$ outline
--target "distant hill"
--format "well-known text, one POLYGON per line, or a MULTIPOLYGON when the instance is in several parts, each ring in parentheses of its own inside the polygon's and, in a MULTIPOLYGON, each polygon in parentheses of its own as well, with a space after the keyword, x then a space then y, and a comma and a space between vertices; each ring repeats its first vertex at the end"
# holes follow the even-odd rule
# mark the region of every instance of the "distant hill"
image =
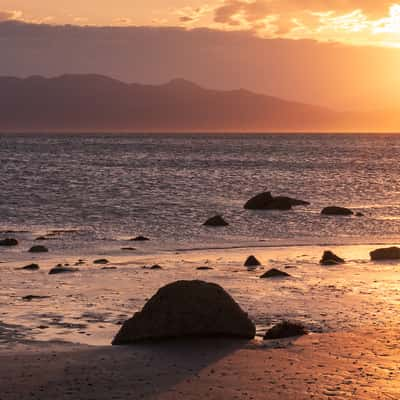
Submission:
POLYGON ((36 75, 25 79, 10 77, 0 77, 0 131, 130 131, 153 132, 206 132, 223 131, 227 132, 258 131, 378 131, 385 124, 385 130, 395 130, 400 127, 400 120, 394 112, 389 118, 386 113, 376 114, 354 114, 337 112, 315 106, 292 102, 243 90, 221 91, 205 89, 195 84, 182 79, 177 79, 162 85, 127 84, 113 79, 98 75, 64 75, 56 78, 44 78, 36 75))

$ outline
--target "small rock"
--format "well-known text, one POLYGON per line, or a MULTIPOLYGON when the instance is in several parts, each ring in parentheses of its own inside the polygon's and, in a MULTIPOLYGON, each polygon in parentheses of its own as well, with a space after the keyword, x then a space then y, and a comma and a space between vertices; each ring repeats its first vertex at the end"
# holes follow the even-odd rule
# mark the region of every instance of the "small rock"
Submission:
POLYGON ((66 267, 60 266, 56 266, 49 271, 49 275, 67 273, 74 273, 79 271, 79 269, 77 268, 66 267))
POLYGON ((201 267, 197 267, 196 269, 201 271, 204 270, 213 270, 213 268, 211 267, 203 266, 199 266, 201 267))
POLYGON ((327 207, 322 210, 321 213, 322 215, 341 216, 348 216, 353 215, 353 211, 347 208, 334 206, 330 206, 332 207, 327 207))
POLYGON ((369 253, 372 261, 387 260, 395 260, 400 259, 400 248, 396 247, 391 247, 387 248, 383 248, 375 250, 369 253))
POLYGON ((126 251, 135 251, 136 249, 137 248, 129 247, 125 247, 121 248, 121 250, 126 251))
POLYGON ((6 246, 10 247, 13 246, 17 246, 19 241, 14 238, 6 238, 2 240, 0 240, 0 246, 6 246))
POLYGON ((152 270, 159 270, 163 269, 161 266, 156 264, 156 265, 151 266, 149 269, 152 270))
POLYGON ((345 260, 341 258, 336 255, 331 251, 325 251, 321 260, 320 259, 320 264, 325 266, 329 266, 341 264, 345 263, 345 260))
POLYGON ((92 262, 95 264, 107 264, 110 262, 106 259, 98 259, 92 262))
POLYGON ((364 217, 365 216, 362 212, 358 212, 354 215, 356 215, 356 217, 364 217))
POLYGON ((115 270, 118 268, 114 266, 109 266, 111 267, 103 267, 100 269, 105 270, 115 270))
POLYGON ((38 300, 50 298, 50 296, 31 295, 27 295, 22 298, 22 300, 27 301, 38 300))
POLYGON ((43 241, 50 240, 48 238, 44 236, 39 236, 41 237, 38 237, 34 240, 37 241, 43 241))
POLYGON ((29 249, 29 252, 34 253, 41 253, 48 252, 48 250, 45 246, 37 245, 39 246, 34 246, 29 249))
POLYGON ((35 271, 39 270, 40 268, 38 264, 34 264, 35 263, 19 268, 20 270, 35 271))
POLYGON ((205 226, 216 227, 222 227, 230 225, 225 221, 223 217, 219 215, 213 217, 208 219, 203 225, 205 226))
POLYGON ((280 278, 289 277, 291 276, 287 273, 274 268, 273 268, 263 274, 260 278, 264 279, 269 278, 280 278))
POLYGON ((284 321, 279 323, 267 331, 264 337, 264 340, 276 339, 280 339, 299 336, 305 335, 308 333, 306 329, 302 324, 297 322, 284 321))
POLYGON ((306 206, 311 203, 305 201, 283 196, 278 196, 276 197, 272 196, 271 192, 264 192, 259 194, 248 200, 244 206, 245 209, 256 210, 289 210, 295 206, 306 206))
POLYGON ((245 262, 244 266, 249 267, 253 267, 260 266, 261 264, 257 258, 255 256, 251 255, 252 256, 249 256, 245 262))
POLYGON ((138 236, 132 239, 129 240, 133 241, 149 241, 150 239, 146 237, 142 236, 138 236))

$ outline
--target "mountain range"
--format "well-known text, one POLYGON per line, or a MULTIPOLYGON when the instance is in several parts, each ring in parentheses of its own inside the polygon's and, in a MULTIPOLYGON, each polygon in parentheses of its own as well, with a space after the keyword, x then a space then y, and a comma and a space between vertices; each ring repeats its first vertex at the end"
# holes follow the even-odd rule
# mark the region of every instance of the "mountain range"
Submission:
POLYGON ((14 77, 0 77, 0 132, 26 132, 31 131, 62 132, 86 132, 91 131, 108 132, 112 131, 155 132, 275 132, 392 131, 400 130, 400 113, 385 111, 362 113, 336 111, 312 105, 303 104, 252 92, 243 89, 224 91, 206 89, 183 79, 176 79, 161 85, 129 84, 100 75, 65 75, 53 78, 34 76, 22 79, 14 77))

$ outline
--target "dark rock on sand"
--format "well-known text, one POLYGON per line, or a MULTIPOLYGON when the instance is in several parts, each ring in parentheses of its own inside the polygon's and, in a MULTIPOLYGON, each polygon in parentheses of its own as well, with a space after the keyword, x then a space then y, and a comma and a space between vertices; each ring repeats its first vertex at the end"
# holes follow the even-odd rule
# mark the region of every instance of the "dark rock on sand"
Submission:
POLYGON ((111 267, 103 267, 100 269, 105 270, 115 270, 118 268, 114 266, 109 266, 111 267))
POLYGON ((327 207, 322 210, 321 213, 322 215, 341 216, 348 216, 353 215, 353 211, 347 208, 334 206, 330 206, 332 207, 327 207))
POLYGON ((258 210, 290 210, 294 206, 305 205, 309 205, 310 203, 300 200, 282 196, 273 197, 270 192, 265 192, 259 194, 248 200, 244 206, 245 209, 258 210))
POLYGON ((45 241, 50 239, 44 236, 40 236, 36 238, 35 241, 45 241))
POLYGON ((138 236, 132 239, 129 240, 133 241, 149 241, 150 239, 146 237, 142 236, 138 236))
POLYGON ((56 266, 49 271, 49 275, 59 274, 68 273, 74 273, 79 271, 79 269, 77 268, 66 267, 60 266, 56 266))
POLYGON ((391 247, 387 248, 383 248, 375 250, 371 252, 370 253, 371 260, 375 261, 384 260, 395 260, 400 259, 400 248, 396 247, 391 247))
POLYGON ((94 260, 93 263, 96 264, 107 264, 110 262, 106 259, 96 259, 98 260, 94 260))
POLYGON ((35 263, 19 268, 20 270, 35 271, 39 270, 40 268, 38 264, 34 264, 35 263))
POLYGON ((260 262, 255 256, 251 255, 246 260, 244 266, 248 267, 252 267, 261 266, 261 264, 260 262))
POLYGON ((356 217, 364 217, 365 216, 362 212, 358 212, 354 215, 356 215, 356 217))
POLYGON ((260 278, 264 279, 273 278, 282 278, 289 277, 291 276, 287 273, 283 271, 273 268, 263 274, 260 278))
POLYGON ((2 240, 0 240, 0 246, 6 246, 10 247, 13 246, 17 246, 18 244, 18 240, 14 238, 6 238, 2 240))
POLYGON ((27 295, 22 298, 22 300, 27 301, 38 300, 50 298, 50 296, 33 295, 27 295))
POLYGON ((208 219, 203 225, 205 226, 214 227, 222 227, 230 225, 225 221, 223 217, 219 215, 213 217, 208 219))
POLYGON ((287 338, 292 337, 305 335, 308 333, 305 327, 301 323, 295 322, 286 321, 282 321, 267 331, 264 337, 264 340, 277 339, 287 338))
POLYGON ((161 288, 145 305, 142 310, 125 322, 113 341, 113 345, 121 345, 133 343, 145 340, 157 340, 169 338, 192 337, 225 337, 251 339, 255 337, 255 326, 247 315, 224 289, 217 284, 200 281, 177 281, 161 288))
POLYGON ((29 249, 29 252, 34 253, 41 253, 48 252, 48 250, 45 246, 37 245, 39 246, 34 246, 29 249))
POLYGON ((331 251, 325 251, 320 262, 321 265, 328 266, 336 265, 345 263, 345 260, 341 258, 336 255, 331 251))
POLYGON ((201 271, 204 270, 213 270, 213 269, 212 267, 204 266, 200 266, 202 267, 197 267, 196 269, 201 271))
POLYGON ((151 266, 149 269, 154 270, 159 270, 163 269, 161 266, 156 264, 156 265, 151 266))
POLYGON ((135 251, 136 249, 137 248, 129 247, 125 247, 121 248, 121 250, 126 251, 135 251))

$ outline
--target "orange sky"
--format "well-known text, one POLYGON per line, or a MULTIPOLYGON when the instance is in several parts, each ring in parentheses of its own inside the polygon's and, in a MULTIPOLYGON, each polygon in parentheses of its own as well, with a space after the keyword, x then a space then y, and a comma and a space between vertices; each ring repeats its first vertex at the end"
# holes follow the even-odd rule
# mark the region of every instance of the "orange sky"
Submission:
POLYGON ((103 25, 141 25, 203 27, 226 30, 251 30, 260 37, 307 38, 325 41, 339 41, 352 44, 372 45, 400 47, 400 3, 384 0, 210 0, 206 2, 199 0, 115 0, 111 3, 107 0, 69 0, 69 2, 52 0, 0 0, 0 20, 15 19, 33 22, 44 22, 54 24, 103 25))

